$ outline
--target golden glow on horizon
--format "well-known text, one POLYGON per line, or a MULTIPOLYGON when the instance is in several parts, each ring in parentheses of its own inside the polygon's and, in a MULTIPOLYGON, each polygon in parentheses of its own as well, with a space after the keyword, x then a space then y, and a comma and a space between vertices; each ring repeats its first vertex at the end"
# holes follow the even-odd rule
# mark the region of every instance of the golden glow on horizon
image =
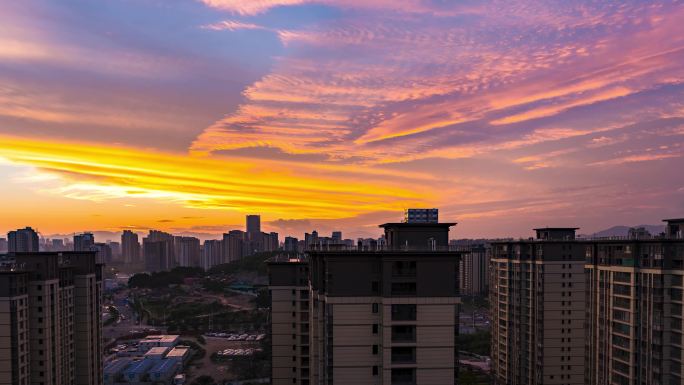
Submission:
POLYGON ((369 212, 386 210, 399 211, 408 206, 426 202, 424 195, 408 190, 382 176, 382 172, 374 170, 361 171, 350 165, 344 170, 339 166, 328 168, 316 165, 296 165, 292 163, 242 158, 210 158, 85 143, 44 141, 0 135, 0 156, 14 163, 33 166, 44 172, 60 176, 65 183, 64 187, 57 189, 55 193, 72 198, 98 201, 115 198, 148 198, 176 202, 185 207, 209 209, 226 209, 241 212, 263 212, 274 218, 345 218, 369 212))

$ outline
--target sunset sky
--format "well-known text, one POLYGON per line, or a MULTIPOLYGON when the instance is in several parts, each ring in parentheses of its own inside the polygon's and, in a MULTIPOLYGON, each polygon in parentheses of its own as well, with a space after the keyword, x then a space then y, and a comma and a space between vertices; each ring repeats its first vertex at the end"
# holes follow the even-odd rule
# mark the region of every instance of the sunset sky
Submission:
POLYGON ((659 224, 662 218, 684 217, 684 3, 680 1, 348 0, 22 0, 0 4, 0 173, 2 177, 0 232, 31 225, 45 235, 92 230, 159 229, 180 233, 216 234, 244 226, 244 214, 261 214, 264 230, 299 236, 305 231, 343 230, 348 237, 379 235, 378 223, 400 220, 405 207, 439 207, 441 220, 460 222, 452 237, 528 236, 534 226, 578 226, 586 234, 615 225, 659 224))

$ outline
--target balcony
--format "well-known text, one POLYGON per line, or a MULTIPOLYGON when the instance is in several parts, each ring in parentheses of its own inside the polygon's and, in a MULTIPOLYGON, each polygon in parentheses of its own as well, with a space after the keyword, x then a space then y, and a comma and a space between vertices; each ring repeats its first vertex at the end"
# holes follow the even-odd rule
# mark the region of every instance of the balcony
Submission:
POLYGON ((398 368, 396 369, 392 369, 391 374, 391 385, 416 385, 416 374, 415 369, 411 368, 398 368))
POLYGON ((392 349, 391 358, 392 364, 416 364, 416 351, 415 347, 393 347, 392 349))
POLYGON ((392 321, 415 321, 417 316, 417 306, 414 304, 398 304, 396 305, 391 306, 392 317, 391 315, 392 321))
POLYGON ((398 325, 396 326, 392 326, 392 343, 416 343, 416 327, 413 325, 398 325))

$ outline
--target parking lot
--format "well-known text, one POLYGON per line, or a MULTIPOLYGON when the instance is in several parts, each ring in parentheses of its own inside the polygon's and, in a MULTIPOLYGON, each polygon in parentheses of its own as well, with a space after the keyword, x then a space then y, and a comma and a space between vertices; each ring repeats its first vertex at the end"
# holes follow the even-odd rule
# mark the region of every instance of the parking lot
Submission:
POLYGON ((217 338, 224 339, 227 341, 260 341, 264 339, 266 335, 264 334, 257 334, 235 333, 211 332, 204 334, 205 338, 217 338))

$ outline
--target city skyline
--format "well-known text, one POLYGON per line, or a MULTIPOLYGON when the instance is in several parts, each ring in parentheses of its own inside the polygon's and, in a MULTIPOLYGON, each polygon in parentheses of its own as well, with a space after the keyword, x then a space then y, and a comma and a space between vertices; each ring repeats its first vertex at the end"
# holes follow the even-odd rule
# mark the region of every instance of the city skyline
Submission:
POLYGON ((684 183, 674 175, 684 167, 684 25, 684 5, 675 1, 567 2, 491 1, 487 2, 312 0, 130 2, 108 1, 95 8, 80 0, 67 3, 33 0, 3 4, 0 16, 0 169, 5 203, 0 228, 3 232, 30 226, 46 234, 155 229, 177 233, 218 234, 242 226, 245 214, 262 214, 262 228, 285 235, 342 230, 347 237, 378 236, 377 223, 399 220, 407 207, 440 207, 442 219, 458 222, 459 237, 526 237, 535 225, 580 227, 586 235, 616 225, 661 224, 661 219, 680 216, 684 206, 684 183))

